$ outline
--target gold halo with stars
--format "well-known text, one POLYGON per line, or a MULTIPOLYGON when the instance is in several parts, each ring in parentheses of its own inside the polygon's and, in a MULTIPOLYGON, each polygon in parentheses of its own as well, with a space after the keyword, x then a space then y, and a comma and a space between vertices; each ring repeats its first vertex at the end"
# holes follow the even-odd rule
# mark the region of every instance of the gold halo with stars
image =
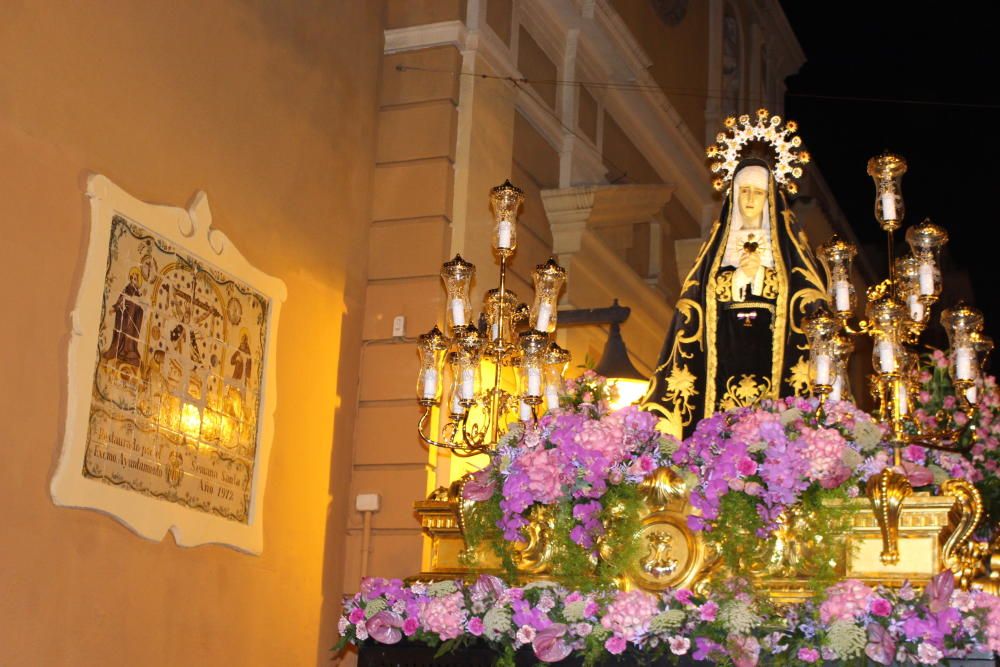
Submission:
POLYGON ((725 130, 716 136, 716 144, 709 146, 706 151, 707 157, 712 161, 711 170, 717 175, 713 182, 713 187, 720 192, 728 185, 747 145, 758 142, 769 144, 774 153, 775 161, 773 168, 775 180, 791 194, 795 194, 798 188, 793 179, 799 179, 803 172, 802 167, 810 162, 810 154, 801 148, 801 138, 796 135, 797 123, 789 121, 782 126, 782 117, 772 114, 766 109, 762 108, 757 111, 755 121, 745 114, 738 117, 727 117, 724 122, 725 130))

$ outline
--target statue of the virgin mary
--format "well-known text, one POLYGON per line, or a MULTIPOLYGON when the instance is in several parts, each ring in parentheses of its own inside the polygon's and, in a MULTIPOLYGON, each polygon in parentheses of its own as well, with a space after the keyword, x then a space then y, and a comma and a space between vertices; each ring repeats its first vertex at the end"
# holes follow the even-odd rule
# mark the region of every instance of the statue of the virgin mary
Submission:
POLYGON ((721 212, 684 283, 654 376, 642 406, 665 417, 664 427, 679 438, 689 436, 699 420, 720 411, 754 404, 763 399, 809 392, 807 340, 801 326, 803 317, 825 300, 824 285, 806 238, 788 205, 784 191, 776 181, 774 168, 764 159, 750 158, 733 162, 732 179, 721 212))

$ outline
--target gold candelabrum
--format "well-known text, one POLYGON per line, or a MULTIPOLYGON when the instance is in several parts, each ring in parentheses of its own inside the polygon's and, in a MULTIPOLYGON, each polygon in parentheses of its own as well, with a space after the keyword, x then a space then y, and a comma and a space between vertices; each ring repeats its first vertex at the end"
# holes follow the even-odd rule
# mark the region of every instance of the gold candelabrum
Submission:
POLYGON ((570 353, 549 339, 556 329, 558 296, 567 275, 552 258, 533 271, 535 294, 532 306, 519 302, 516 294, 506 287, 507 265, 516 249, 517 216, 524 199, 522 191, 507 181, 491 190, 490 201, 495 218, 491 242, 499 264, 499 286, 486 292, 480 317, 473 320, 470 290, 476 267, 458 255, 443 264, 441 274, 447 294, 446 323, 447 336, 436 326, 418 338, 420 365, 417 382, 418 401, 424 409, 417 425, 420 438, 429 445, 449 449, 462 457, 493 451, 511 421, 536 421, 542 401, 557 407, 564 374, 570 361, 570 353), (435 409, 441 406, 446 363, 449 367, 451 380, 442 415, 447 414, 436 438, 433 434, 435 409))
POLYGON ((810 367, 813 391, 824 405, 828 398, 839 399, 847 395, 847 363, 853 348, 852 337, 862 334, 871 337, 873 348, 870 388, 876 403, 875 417, 883 426, 893 450, 893 464, 868 480, 867 493, 882 533, 881 561, 888 566, 899 562, 899 518, 903 502, 912 492, 911 484, 901 465, 901 448, 910 445, 949 451, 961 451, 961 442, 975 422, 977 391, 976 380, 981 376, 993 343, 982 331, 984 319, 979 311, 962 303, 942 312, 941 320, 949 339, 950 374, 959 403, 970 417, 963 426, 950 426, 947 419, 938 419, 935 428, 929 428, 914 417, 914 401, 920 386, 917 378, 918 356, 914 349, 929 321, 930 311, 941 293, 940 251, 949 238, 945 230, 927 220, 906 230, 905 237, 911 254, 895 258, 894 234, 901 226, 905 211, 900 181, 908 168, 903 158, 886 153, 869 160, 867 171, 876 184, 875 217, 886 234, 888 278, 867 289, 866 319, 852 324, 856 295, 850 278, 852 261, 858 252, 854 245, 835 237, 818 248, 818 255, 826 271, 829 309, 821 309, 805 319, 804 328, 810 343, 810 367))

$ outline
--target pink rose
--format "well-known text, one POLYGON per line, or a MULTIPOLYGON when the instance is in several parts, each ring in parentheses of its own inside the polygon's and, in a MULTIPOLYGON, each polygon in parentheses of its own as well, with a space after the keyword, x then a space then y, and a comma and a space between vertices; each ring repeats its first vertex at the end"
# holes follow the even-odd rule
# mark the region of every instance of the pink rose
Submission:
POLYGON ((610 653, 616 655, 623 653, 626 647, 626 642, 624 638, 616 635, 609 638, 605 643, 605 648, 610 653))
POLYGON ((356 624, 365 619, 365 614, 363 610, 359 608, 354 608, 349 614, 348 619, 352 624, 356 624))
POLYGON ((885 617, 889 615, 892 611, 892 604, 887 600, 883 598, 874 598, 871 603, 870 611, 873 615, 885 617))
POLYGON ((737 470, 739 474, 745 477, 755 474, 758 468, 757 463, 748 457, 742 457, 737 464, 737 470))
POLYGON ((403 632, 407 637, 411 636, 416 633, 419 627, 419 622, 417 618, 412 616, 404 620, 403 627, 403 632))
POLYGON ((472 617, 468 622, 466 627, 469 633, 477 637, 481 636, 484 630, 484 625, 482 620, 478 617, 472 617))

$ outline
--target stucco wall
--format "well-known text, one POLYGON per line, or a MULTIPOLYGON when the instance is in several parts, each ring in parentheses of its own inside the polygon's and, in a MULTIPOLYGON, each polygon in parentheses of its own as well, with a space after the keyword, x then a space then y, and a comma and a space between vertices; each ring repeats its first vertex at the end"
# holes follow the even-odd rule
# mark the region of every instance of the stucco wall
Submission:
POLYGON ((54 1, 37 3, 4 2, 0 33, 0 257, 0 279, 6 295, 0 335, 0 448, 0 503, 5 521, 0 534, 0 665, 329 665, 340 589, 365 278, 382 20, 380 4, 350 0, 286 3, 228 0, 171 3, 54 1), (289 292, 278 331, 276 428, 264 506, 265 553, 257 558, 216 546, 187 549, 140 539, 113 519, 91 511, 56 508, 47 491, 64 431, 69 318, 83 268, 89 221, 83 193, 87 172, 101 172, 143 200, 185 206, 196 189, 206 189, 217 225, 256 266, 284 280, 289 292))

